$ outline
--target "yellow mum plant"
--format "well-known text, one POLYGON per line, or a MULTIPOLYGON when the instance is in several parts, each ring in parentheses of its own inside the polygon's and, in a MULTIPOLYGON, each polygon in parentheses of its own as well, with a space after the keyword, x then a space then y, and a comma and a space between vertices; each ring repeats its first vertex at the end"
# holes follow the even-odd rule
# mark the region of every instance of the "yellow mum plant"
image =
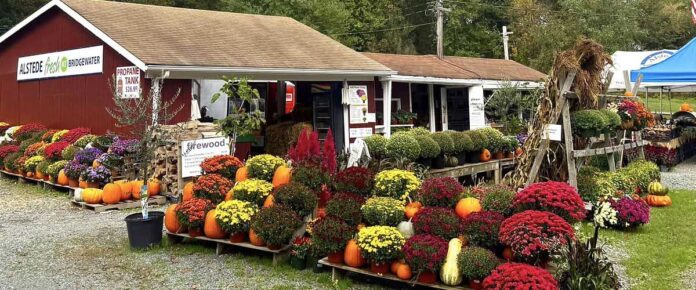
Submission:
POLYGON ((395 198, 404 201, 413 196, 417 192, 421 185, 421 181, 417 178, 413 172, 399 169, 393 169, 391 170, 386 170, 379 173, 375 176, 374 194, 378 196, 395 198))
POLYGON ((267 181, 258 179, 249 179, 237 183, 232 189, 234 198, 240 200, 250 202, 256 205, 261 205, 267 196, 271 193, 273 189, 273 185, 267 181))
POLYGON ((61 139, 63 135, 67 133, 70 130, 61 130, 53 134, 51 141, 51 143, 53 143, 57 142, 61 139))
POLYGON ((373 226, 362 228, 359 232, 357 238, 357 242, 362 254, 365 258, 367 260, 373 263, 381 263, 390 262, 400 257, 402 248, 405 243, 405 239, 396 227, 384 226, 373 226))
POLYGON ((249 177, 269 181, 271 181, 276 169, 281 166, 287 163, 281 158, 268 154, 262 154, 253 157, 248 160, 246 164, 248 171, 249 177))
POLYGON ((215 218, 218 224, 228 233, 233 234, 249 231, 249 226, 252 216, 256 214, 259 210, 257 205, 252 203, 240 200, 228 200, 230 201, 225 201, 217 205, 215 213, 215 218))

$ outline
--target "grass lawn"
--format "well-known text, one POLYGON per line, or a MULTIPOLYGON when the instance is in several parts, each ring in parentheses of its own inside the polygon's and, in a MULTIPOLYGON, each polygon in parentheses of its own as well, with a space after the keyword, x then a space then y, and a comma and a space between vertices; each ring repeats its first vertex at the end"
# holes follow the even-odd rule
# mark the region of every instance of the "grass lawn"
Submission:
MULTIPOLYGON (((673 190, 670 194, 674 204, 668 208, 651 208, 651 219, 649 224, 632 231, 602 230, 600 234, 600 241, 616 246, 624 248, 630 257, 622 263, 626 268, 634 289, 683 289, 680 275, 696 264, 696 221, 696 191, 673 190)), ((591 236, 592 224, 584 224, 584 232, 591 236)))
MULTIPOLYGON (((685 96, 673 97, 670 102, 667 97, 666 93, 664 92, 662 102, 662 112, 668 112, 672 113, 678 111, 681 104, 685 103, 685 102, 690 104, 692 108, 696 108, 696 97, 692 96, 685 96), (670 103, 671 105, 671 111, 670 108, 670 103)), ((660 104, 659 97, 651 95, 647 101, 643 95, 641 95, 641 100, 647 104, 651 112, 656 112, 660 111, 660 104)))

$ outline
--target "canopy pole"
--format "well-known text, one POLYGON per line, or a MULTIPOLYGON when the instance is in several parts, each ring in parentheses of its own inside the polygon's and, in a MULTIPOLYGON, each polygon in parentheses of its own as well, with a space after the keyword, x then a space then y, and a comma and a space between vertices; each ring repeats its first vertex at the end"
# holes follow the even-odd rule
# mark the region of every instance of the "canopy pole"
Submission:
POLYGON ((669 88, 668 91, 668 95, 669 111, 667 112, 672 113, 671 100, 672 102, 671 97, 671 88, 669 88))
POLYGON ((661 86, 660 89, 659 111, 659 114, 662 114, 662 104, 663 92, 663 88, 665 88, 661 86))

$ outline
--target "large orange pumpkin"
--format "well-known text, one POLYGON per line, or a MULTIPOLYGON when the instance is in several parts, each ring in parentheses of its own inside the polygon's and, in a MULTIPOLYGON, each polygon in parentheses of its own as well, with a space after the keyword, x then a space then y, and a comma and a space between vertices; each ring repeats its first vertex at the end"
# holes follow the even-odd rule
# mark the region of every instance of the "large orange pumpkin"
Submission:
POLYGON ((290 168, 286 166, 280 166, 275 172, 272 180, 272 184, 274 188, 277 188, 283 185, 290 183, 292 173, 290 168))
POLYGON ((122 194, 120 186, 117 185, 113 183, 109 183, 104 186, 103 191, 103 195, 102 199, 104 203, 109 204, 116 204, 120 202, 121 200, 122 194))
POLYGON ((132 185, 130 181, 124 180, 118 180, 120 181, 116 181, 113 183, 117 185, 120 187, 121 191, 121 200, 127 200, 131 199, 132 195, 132 185))
POLYGON ((245 166, 238 169, 235 176, 235 180, 236 182, 240 182, 248 179, 248 168, 245 166))
POLYGON ((481 205, 478 199, 471 197, 466 197, 468 198, 461 199, 457 204, 455 210, 458 216, 462 218, 466 218, 469 214, 476 212, 480 212, 482 209, 481 205))
POLYGON ((184 187, 183 194, 183 198, 182 196, 183 201, 187 201, 193 198, 193 189, 194 183, 192 182, 188 182, 184 187))
POLYGON ((651 206, 658 207, 668 206, 672 205, 672 201, 670 197, 666 195, 662 196, 654 195, 647 195, 646 200, 647 204, 651 206))
POLYGON ((139 200, 141 197, 141 189, 144 184, 145 183, 141 180, 133 180, 135 181, 131 181, 132 195, 133 199, 139 200))
POLYGON ((352 239, 347 242, 347 244, 344 253, 344 263, 349 266, 353 267, 358 268, 362 267, 365 263, 365 261, 361 254, 360 249, 358 245, 356 240, 352 239))
POLYGON ((223 239, 226 235, 224 229, 218 224, 215 218, 215 214, 216 210, 214 209, 209 211, 206 215, 204 225, 204 233, 206 237, 214 239, 223 239))
POLYGON ((483 149, 482 153, 480 155, 480 160, 481 162, 485 162, 490 161, 492 157, 490 151, 487 149, 483 149))
POLYGON ((168 231, 174 233, 178 233, 182 228, 181 224, 180 224, 175 211, 177 204, 172 204, 166 209, 165 214, 165 226, 167 230, 168 231))
POLYGON ((274 204, 274 197, 271 193, 265 200, 263 204, 263 208, 268 208, 273 206, 274 204))
POLYGON ((99 204, 102 202, 103 192, 101 189, 93 188, 87 188, 82 191, 82 200, 88 204, 99 204))
POLYGON ((685 112, 692 112, 692 110, 689 103, 684 103, 680 105, 680 111, 685 112))
POLYGON ((87 187, 87 182, 83 180, 80 177, 79 181, 78 186, 79 184, 79 188, 86 189, 87 187))
POLYGON ((253 229, 250 229, 249 232, 249 237, 250 243, 256 246, 264 246, 265 244, 265 242, 255 233, 253 229))
POLYGON ((410 280, 412 277, 412 271, 409 265, 405 263, 399 265, 396 269, 396 273, 395 274, 399 279, 404 280, 410 280))
POLYGON ((155 196, 159 194, 161 190, 161 183, 158 179, 154 178, 149 180, 147 186, 148 184, 148 195, 151 196, 155 196))
POLYGON ((57 180, 57 182, 59 185, 63 185, 65 186, 69 184, 69 179, 62 169, 59 172, 57 180))

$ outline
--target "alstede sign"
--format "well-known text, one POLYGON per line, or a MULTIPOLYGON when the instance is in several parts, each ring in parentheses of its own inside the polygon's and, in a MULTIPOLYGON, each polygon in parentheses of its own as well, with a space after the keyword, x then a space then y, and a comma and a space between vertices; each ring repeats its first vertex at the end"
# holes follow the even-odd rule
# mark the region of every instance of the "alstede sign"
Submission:
POLYGON ((223 137, 219 137, 217 138, 212 138, 184 141, 181 144, 181 174, 183 178, 202 175, 200 164, 207 158, 219 155, 230 155, 230 143, 229 138, 223 137))
POLYGON ((84 48, 50 53, 23 57, 19 57, 17 69, 17 81, 51 78, 99 73, 103 73, 103 46, 95 46, 84 48))

